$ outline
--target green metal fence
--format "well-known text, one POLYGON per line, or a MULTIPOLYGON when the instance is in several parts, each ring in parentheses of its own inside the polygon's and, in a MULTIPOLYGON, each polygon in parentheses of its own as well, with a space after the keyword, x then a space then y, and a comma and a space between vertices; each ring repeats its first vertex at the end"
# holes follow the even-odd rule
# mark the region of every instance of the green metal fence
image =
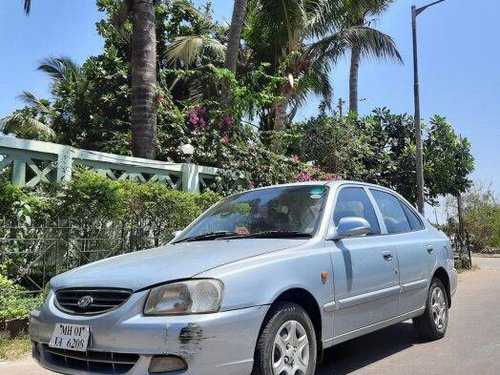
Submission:
POLYGON ((68 220, 62 220, 54 222, 33 223, 28 225, 0 219, 0 262, 10 278, 31 290, 41 290, 52 276, 81 265, 120 254, 137 251, 166 244, 172 237, 172 233, 176 228, 167 228, 158 223, 143 221, 94 222, 90 225, 85 223, 68 220))
POLYGON ((80 167, 85 167, 111 179, 123 180, 127 179, 142 182, 160 182, 174 189, 197 193, 203 191, 208 187, 217 188, 214 184, 219 171, 217 168, 186 163, 171 163, 167 162, 79 149, 69 146, 52 143, 14 138, 0 135, 0 172, 8 167, 11 171, 11 180, 14 185, 33 187, 43 182, 60 182, 70 180, 74 171, 80 167))

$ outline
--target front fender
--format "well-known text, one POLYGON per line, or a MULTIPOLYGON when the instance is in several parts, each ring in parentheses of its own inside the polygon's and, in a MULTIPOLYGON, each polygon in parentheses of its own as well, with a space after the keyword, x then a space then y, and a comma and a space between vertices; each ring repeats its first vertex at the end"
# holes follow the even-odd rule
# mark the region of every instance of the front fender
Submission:
POLYGON ((207 277, 221 279, 224 283, 224 296, 221 311, 231 310, 263 305, 270 305, 283 293, 291 289, 304 289, 314 297, 319 307, 322 321, 322 340, 333 337, 333 313, 326 313, 323 309, 324 305, 334 300, 334 292, 331 259, 321 240, 311 240, 298 247, 270 253, 221 266, 197 275, 197 277, 207 277), (325 271, 329 276, 325 279, 321 276, 325 271))

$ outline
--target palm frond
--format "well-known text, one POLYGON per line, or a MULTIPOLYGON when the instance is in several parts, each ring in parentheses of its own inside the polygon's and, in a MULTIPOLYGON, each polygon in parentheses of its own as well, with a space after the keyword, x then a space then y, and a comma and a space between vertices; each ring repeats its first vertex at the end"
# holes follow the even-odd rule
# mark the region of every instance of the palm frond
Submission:
POLYGON ((307 16, 307 35, 316 38, 321 37, 342 27, 345 11, 344 2, 347 0, 341 1, 317 0, 305 0, 305 5, 307 16))
POLYGON ((49 57, 41 61, 39 66, 37 70, 47 73, 51 78, 57 81, 60 81, 66 78, 75 79, 81 73, 81 68, 75 61, 68 57, 49 57))
POLYGON ((321 97, 324 102, 330 103, 333 97, 333 87, 331 83, 329 75, 330 69, 330 64, 326 61, 318 61, 312 63, 306 73, 299 79, 297 84, 291 97, 292 104, 297 107, 300 107, 305 104, 309 95, 314 94, 321 97))
POLYGON ((213 53, 220 58, 224 58, 226 47, 219 41, 209 36, 201 35, 189 35, 177 37, 167 48, 166 57, 168 63, 174 64, 177 62, 181 61, 188 67, 190 66, 207 50, 213 53))
POLYGON ((30 132, 42 135, 44 137, 52 140, 56 138, 56 134, 52 128, 33 117, 29 117, 23 116, 19 113, 14 114, 0 119, 0 130, 5 134, 17 134, 21 132, 30 132))
POLYGON ((358 48, 364 57, 371 57, 379 59, 383 59, 394 60, 402 63, 403 61, 394 41, 389 35, 372 28, 364 26, 353 26, 328 36, 312 44, 308 47, 309 53, 316 55, 316 59, 329 59, 335 62, 341 55, 354 48, 358 48))
POLYGON ((29 15, 31 10, 31 0, 24 0, 24 10, 27 15, 29 15))
POLYGON ((346 7, 346 11, 354 18, 364 18, 370 16, 378 16, 385 12, 395 0, 348 0, 346 7))
POLYGON ((42 113, 47 114, 51 114, 52 112, 50 108, 44 103, 44 101, 38 98, 32 93, 27 91, 23 91, 18 97, 21 101, 23 101, 26 105, 34 107, 39 111, 42 113))

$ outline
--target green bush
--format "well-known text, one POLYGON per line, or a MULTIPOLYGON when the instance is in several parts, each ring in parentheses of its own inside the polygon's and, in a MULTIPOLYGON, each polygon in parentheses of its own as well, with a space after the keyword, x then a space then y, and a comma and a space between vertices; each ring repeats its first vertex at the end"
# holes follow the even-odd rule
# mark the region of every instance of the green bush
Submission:
POLYGON ((72 180, 62 189, 58 205, 58 218, 80 219, 84 222, 92 222, 122 220, 135 222, 144 220, 152 222, 166 228, 180 229, 187 225, 206 209, 216 202, 221 199, 221 195, 213 192, 198 194, 188 193, 172 189, 162 183, 142 183, 126 180, 112 180, 88 170, 82 170, 76 174, 72 180))
POLYGON ((121 181, 112 180, 89 170, 80 170, 68 184, 63 187, 59 202, 59 217, 77 219, 84 221, 113 220, 125 218, 127 212, 127 208, 125 182, 121 181))
POLYGON ((112 180, 88 170, 80 170, 71 181, 63 185, 45 185, 36 190, 17 187, 0 180, 0 206, 4 222, 0 222, 0 260, 7 276, 19 278, 21 284, 31 288, 34 283, 42 285, 52 276, 69 269, 104 258, 120 254, 164 245, 171 240, 173 232, 184 228, 205 210, 220 199, 222 195, 212 192, 195 194, 174 190, 161 183, 141 183, 124 180, 112 180))
POLYGON ((41 297, 38 296, 34 297, 30 296, 26 289, 20 286, 15 284, 0 272, 0 320, 7 320, 17 318, 23 318, 27 317, 30 311, 39 305, 41 301, 41 297))
POLYGON ((49 199, 43 196, 38 196, 35 194, 30 194, 29 189, 24 189, 13 185, 0 177, 0 212, 1 218, 9 220, 16 220, 22 222, 27 221, 28 226, 32 219, 42 219, 54 214, 54 209, 53 202, 49 199))

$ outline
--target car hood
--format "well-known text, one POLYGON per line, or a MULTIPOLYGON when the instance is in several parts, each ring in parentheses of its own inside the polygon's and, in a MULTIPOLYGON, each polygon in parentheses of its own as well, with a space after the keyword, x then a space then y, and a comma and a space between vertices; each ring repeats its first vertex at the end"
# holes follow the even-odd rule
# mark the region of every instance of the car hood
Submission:
POLYGON ((300 245, 307 241, 307 239, 235 239, 231 240, 220 240, 189 242, 168 245, 157 248, 130 253, 98 261, 72 270, 55 277, 51 281, 51 287, 56 290, 64 288, 101 287, 126 288, 135 291, 157 284, 175 280, 189 278, 213 268, 247 258, 300 245))

